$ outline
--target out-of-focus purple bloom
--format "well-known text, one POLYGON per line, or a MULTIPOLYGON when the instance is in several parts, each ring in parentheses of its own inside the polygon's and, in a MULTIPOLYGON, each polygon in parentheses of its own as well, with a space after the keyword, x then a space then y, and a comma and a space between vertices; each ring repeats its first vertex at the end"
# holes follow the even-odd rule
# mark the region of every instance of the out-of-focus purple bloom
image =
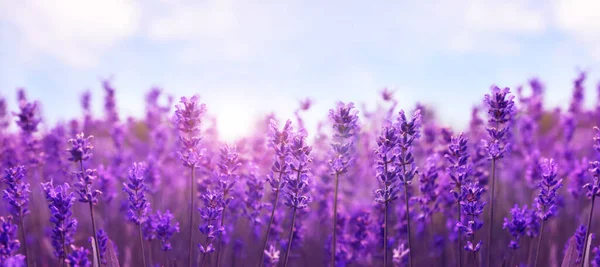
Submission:
POLYGON ((135 163, 130 167, 128 176, 129 182, 127 183, 123 183, 123 192, 127 193, 128 197, 128 218, 137 225, 141 224, 146 220, 149 203, 145 195, 147 188, 145 184, 146 172, 146 165, 142 162, 135 163))
POLYGON ((32 102, 20 101, 19 105, 20 113, 12 113, 18 118, 16 122, 23 132, 28 135, 32 135, 33 133, 38 131, 37 127, 41 121, 39 113, 38 102, 32 102))
POLYGON ((382 204, 394 201, 398 198, 399 187, 398 186, 398 174, 399 170, 396 165, 392 164, 396 161, 397 155, 396 147, 399 136, 396 128, 391 126, 384 126, 382 130, 381 135, 377 137, 377 149, 374 151, 377 157, 376 166, 376 176, 385 188, 377 189, 374 192, 375 202, 382 204))
POLYGON ((499 87, 493 85, 491 94, 486 94, 484 101, 488 108, 489 119, 488 122, 491 125, 486 129, 490 138, 488 143, 486 146, 490 159, 497 159, 502 158, 505 152, 509 149, 510 145, 508 142, 510 124, 513 118, 515 112, 514 105, 514 95, 511 94, 509 88, 500 89, 499 87))
POLYGON ((547 159, 545 158, 541 160, 540 166, 542 173, 541 172, 542 178, 539 186, 540 188, 540 192, 536 198, 537 208, 537 213, 540 218, 544 221, 548 220, 552 216, 556 215, 556 200, 557 192, 562 186, 562 179, 557 179, 557 165, 553 159, 547 159))
POLYGON ((90 141, 94 138, 91 136, 85 137, 84 133, 78 133, 74 139, 69 139, 68 141, 72 147, 67 150, 70 154, 69 160, 75 162, 86 161, 92 157, 92 151, 94 147, 93 146, 90 141))
POLYGON ((204 194, 200 196, 205 207, 199 209, 202 218, 205 222, 198 226, 199 231, 206 236, 207 243, 204 247, 202 244, 198 243, 198 247, 201 252, 205 254, 209 254, 215 251, 212 242, 216 237, 224 231, 224 227, 220 226, 216 227, 215 223, 220 217, 223 210, 223 203, 224 205, 223 195, 218 191, 213 191, 209 190, 204 194))
POLYGON ((12 256, 0 262, 0 265, 1 263, 3 267, 26 267, 25 255, 18 254, 13 256, 12 256))
POLYGON ((63 250, 72 244, 74 235, 77 227, 78 222, 74 217, 73 219, 72 207, 76 200, 75 194, 69 191, 70 186, 66 183, 55 187, 51 181, 42 185, 51 214, 50 221, 54 226, 52 230, 51 239, 52 245, 54 249, 54 255, 60 259, 65 259, 67 252, 63 250))
POLYGON ((285 177, 286 181, 285 191, 285 204, 290 207, 296 209, 305 209, 311 200, 310 196, 302 195, 307 188, 310 169, 308 165, 312 160, 310 154, 312 147, 306 144, 306 133, 302 130, 292 138, 289 146, 291 158, 289 166, 291 173, 285 177))
POLYGON ((4 217, 0 217, 0 262, 4 263, 4 261, 14 255, 14 254, 20 247, 20 241, 16 238, 16 234, 17 226, 14 224, 12 222, 13 217, 9 215, 10 216, 4 217))
POLYGON ((251 170, 250 173, 244 176, 246 181, 247 189, 245 192, 245 197, 244 201, 246 206, 243 210, 244 213, 250 221, 253 227, 253 232, 258 236, 259 229, 257 228, 263 223, 262 219, 260 215, 262 211, 267 205, 261 201, 264 195, 264 188, 265 180, 258 178, 256 174, 257 168, 253 163, 250 167, 251 170))
POLYGON ((161 250, 168 251, 173 250, 170 241, 171 237, 176 233, 179 233, 179 222, 173 222, 174 217, 172 213, 167 209, 163 214, 157 211, 156 215, 156 219, 154 220, 156 233, 157 238, 162 242, 161 250))
POLYGON ((569 173, 568 179, 569 181, 568 192, 575 198, 579 198, 583 192, 582 192, 586 184, 590 179, 590 174, 588 170, 589 162, 585 156, 581 161, 576 161, 573 169, 569 173))
POLYGON ((182 145, 182 151, 179 152, 179 156, 186 167, 196 167, 203 153, 199 148, 199 144, 201 139, 200 135, 200 126, 203 116, 206 112, 206 108, 205 104, 198 104, 198 96, 194 96, 190 98, 182 97, 179 104, 175 106, 177 111, 175 111, 177 127, 180 132, 179 138, 182 145))
POLYGON ((102 229, 99 229, 96 235, 98 239, 98 247, 100 258, 100 260, 102 264, 107 264, 105 255, 107 251, 108 240, 108 236, 106 232, 102 229))
POLYGON ((481 201, 481 196, 484 190, 475 183, 471 183, 462 186, 461 194, 459 198, 462 211, 465 216, 467 223, 458 222, 457 225, 466 236, 471 238, 464 247, 466 251, 475 252, 479 251, 482 244, 482 240, 475 244, 475 232, 479 230, 483 227, 483 221, 477 217, 482 213, 486 203, 481 201))
POLYGON ((399 116, 395 126, 398 135, 397 144, 399 150, 395 164, 398 171, 398 179, 406 186, 411 184, 412 180, 417 173, 417 168, 415 164, 413 155, 414 141, 420 139, 421 117, 421 113, 419 109, 417 109, 410 120, 407 118, 403 110, 399 111, 399 116))
POLYGON ((579 75, 575 80, 574 83, 573 94, 571 102, 569 108, 569 112, 571 112, 576 113, 576 114, 581 112, 584 99, 584 89, 583 84, 585 81, 586 77, 586 73, 582 71, 579 75))
POLYGON ((600 267, 600 246, 598 246, 593 249, 594 254, 594 258, 591 261, 591 266, 594 267, 600 267))
POLYGON ((505 217, 504 220, 503 229, 507 229, 513 238, 510 242, 508 247, 515 250, 520 248, 520 241, 521 237, 525 235, 527 228, 529 224, 530 217, 528 215, 528 210, 526 205, 521 208, 516 204, 510 211, 512 217, 513 218, 509 219, 505 217))
POLYGON ((93 181, 97 178, 97 171, 94 169, 87 169, 83 172, 79 171, 74 173, 78 181, 74 186, 78 188, 76 192, 79 196, 79 201, 85 203, 89 203, 96 204, 98 201, 98 195, 102 193, 101 191, 92 189, 92 185, 93 181))
POLYGON ((532 207, 532 208, 528 210, 526 215, 528 219, 528 223, 526 231, 526 235, 531 238, 537 237, 539 235, 541 224, 540 226, 541 220, 537 214, 536 209, 532 207))
POLYGON ((13 213, 17 216, 21 217, 30 213, 28 208, 30 189, 30 184, 23 181, 25 174, 25 166, 22 165, 11 168, 5 169, 5 175, 3 181, 7 185, 7 189, 4 190, 4 194, 3 198, 7 200, 11 206, 13 213))
POLYGON ((274 161, 270 170, 270 172, 267 176, 267 180, 271 186, 273 192, 277 192, 285 186, 285 178, 291 171, 289 168, 290 152, 291 154, 290 145, 293 136, 292 129, 290 120, 287 121, 281 131, 279 131, 275 120, 271 120, 269 133, 268 146, 275 151, 274 161))
POLYGON ((71 254, 68 255, 67 260, 68 263, 70 267, 89 267, 93 264, 88 259, 90 253, 88 250, 83 247, 76 248, 75 246, 71 246, 72 250, 71 254))
POLYGON ((0 98, 0 133, 4 131, 8 127, 10 123, 9 122, 8 110, 6 100, 5 98, 0 98))
POLYGON ((585 225, 581 224, 577 229, 574 235, 575 237, 576 245, 576 249, 578 256, 576 263, 581 263, 582 259, 585 242, 585 238, 587 233, 585 225))
POLYGON ((353 249, 353 252, 357 258, 364 257, 363 253, 367 250, 370 240, 370 228, 372 227, 373 223, 370 217, 370 213, 366 211, 361 211, 352 218, 352 224, 356 226, 356 228, 353 232, 353 237, 351 240, 350 244, 353 249))
POLYGON ((268 250, 265 250, 264 253, 266 257, 265 257, 264 261, 264 265, 268 267, 275 267, 278 265, 279 261, 280 251, 276 249, 273 245, 270 245, 268 250))
POLYGON ((394 264, 397 266, 401 266, 403 259, 409 255, 410 250, 409 248, 405 248, 405 244, 403 242, 398 248, 394 249, 393 250, 393 256, 392 256, 394 264))
POLYGON ((116 103, 116 92, 115 88, 111 85, 110 80, 107 79, 102 82, 106 95, 105 94, 104 105, 104 109, 107 117, 107 121, 111 124, 113 124, 119 121, 119 118, 116 103))
POLYGON ((427 158, 426 163, 425 171, 420 175, 419 182, 419 188, 421 192, 421 196, 419 200, 421 204, 421 208, 422 212, 419 217, 422 221, 423 219, 426 223, 432 216, 434 211, 436 211, 438 207, 437 199, 439 194, 438 189, 439 186, 437 182, 438 176, 438 162, 439 158, 438 154, 433 154, 427 158))

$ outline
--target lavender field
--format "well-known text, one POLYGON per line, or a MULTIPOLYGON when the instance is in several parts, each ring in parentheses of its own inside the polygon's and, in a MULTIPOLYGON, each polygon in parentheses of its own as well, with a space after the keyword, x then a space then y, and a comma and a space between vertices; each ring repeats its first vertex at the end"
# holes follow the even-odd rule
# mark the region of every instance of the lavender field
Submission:
POLYGON ((399 95, 388 89, 380 91, 381 106, 367 111, 358 103, 344 102, 343 95, 321 119, 315 131, 308 131, 302 116, 311 108, 311 100, 301 101, 294 118, 265 114, 245 137, 227 143, 221 138, 211 106, 225 103, 204 103, 201 96, 168 95, 168 91, 151 89, 144 99, 116 99, 116 89, 106 80, 102 85, 104 95, 82 94, 80 112, 64 123, 49 124, 42 120, 44 99, 30 99, 24 89, 17 90, 18 109, 9 111, 6 99, 0 99, 0 161, 3 197, 0 207, 0 263, 9 266, 351 266, 600 266, 600 243, 593 237, 599 230, 599 211, 594 212, 595 197, 600 197, 600 129, 600 84, 594 109, 584 106, 584 86, 592 84, 582 71, 575 80, 568 109, 544 105, 545 88, 543 82, 534 78, 521 87, 481 89, 481 102, 473 108, 467 129, 447 127, 435 115, 446 111, 423 104, 398 106, 399 95), (146 101, 145 118, 127 118, 119 114, 119 106, 128 101, 146 101), (90 107, 92 97, 103 98, 105 112, 95 115, 90 107))

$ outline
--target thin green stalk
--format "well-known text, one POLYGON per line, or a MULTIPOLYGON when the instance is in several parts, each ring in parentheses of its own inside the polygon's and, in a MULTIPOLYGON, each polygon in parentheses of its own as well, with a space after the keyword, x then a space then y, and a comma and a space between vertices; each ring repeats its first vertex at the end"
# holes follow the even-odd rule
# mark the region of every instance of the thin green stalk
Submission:
POLYGON ((284 263, 284 267, 287 267, 288 265, 289 256, 291 249, 292 242, 294 231, 295 222, 296 216, 296 208, 293 208, 293 213, 291 225, 290 232, 288 240, 288 244, 286 254, 284 263))
MULTIPOLYGON (((537 263, 540 252, 540 250, 542 242, 544 225, 545 221, 543 220, 542 219, 540 231, 540 235, 537 246, 535 259, 534 262, 533 266, 536 267, 537 267, 537 263)), ((544 207, 544 211, 545 213, 545 209, 544 207)))
POLYGON ((195 188, 195 166, 191 166, 191 173, 190 194, 190 198, 189 221, 189 230, 188 263, 188 267, 192 267, 193 263, 193 239, 195 230, 194 232, 193 230, 194 214, 193 210, 194 210, 195 188))
MULTIPOLYGON (((261 252, 260 250, 261 256, 260 261, 258 265, 259 267, 262 266, 264 259, 264 252, 266 248, 268 241, 269 234, 271 229, 277 204, 279 197, 280 192, 280 188, 277 188, 275 195, 275 199, 273 203, 273 206, 269 222, 265 236, 264 241, 262 248, 261 252)), ((280 171, 278 181, 281 181, 282 174, 280 171)))
MULTIPOLYGON (((96 228, 94 216, 92 199, 90 199, 89 204, 90 215, 91 219, 93 234, 95 247, 97 262, 98 266, 101 266, 99 250, 99 246, 96 228)), ((85 176, 85 170, 83 166, 83 160, 80 160, 80 168, 83 176, 84 174, 85 176)))
POLYGON ((581 266, 584 267, 585 263, 585 258, 587 249, 585 249, 589 246, 587 246, 589 239, 589 235, 588 233, 590 232, 593 214, 595 198, 595 195, 592 195, 592 198, 590 211, 587 225, 585 237, 585 240, 583 248, 582 262, 581 266))
POLYGON ((496 163, 496 159, 494 158, 492 159, 491 172, 491 176, 492 184, 490 198, 490 202, 491 206, 490 215, 489 219, 490 225, 488 233, 488 239, 487 260, 488 266, 492 266, 491 257, 493 234, 492 236, 494 223, 495 191, 495 184, 496 163))
MULTIPOLYGON (((221 244, 221 235, 220 235, 217 240, 217 249, 216 251, 217 255, 217 266, 221 266, 221 244)), ((222 209, 221 218, 221 226, 224 227, 224 222, 225 208, 222 209)), ((227 191, 225 191, 223 195, 223 199, 226 199, 227 197, 227 191)))
MULTIPOLYGON (((475 251, 473 251, 473 254, 474 266, 477 267, 479 266, 477 259, 477 252, 475 251)), ((471 243, 474 244, 475 244, 475 234, 474 232, 471 236, 471 243)), ((472 215, 472 221, 475 221, 475 215, 472 215)))
POLYGON ((147 267, 146 263, 144 247, 143 242, 143 237, 141 223, 139 226, 138 224, 139 234, 139 240, 141 252, 142 258, 143 267, 147 267))
POLYGON ((332 267, 336 266, 335 265, 336 247, 337 235, 336 231, 337 221, 337 211, 338 193, 339 177, 339 173, 336 172, 335 179, 334 200, 334 204, 333 225, 332 244, 331 259, 332 267))
POLYGON ((23 215, 23 213, 22 208, 19 208, 19 214, 20 230, 23 242, 23 247, 27 266, 31 266, 29 264, 29 259, 26 239, 24 228, 23 215))
MULTIPOLYGON (((457 239, 458 247, 457 253, 458 251, 458 266, 462 266, 462 241, 461 230, 462 229, 458 228, 458 235, 457 239)), ((462 222, 461 217, 461 208, 460 201, 457 200, 458 212, 458 222, 460 223, 462 222)), ((460 184, 457 184, 459 195, 461 195, 461 191, 462 189, 460 184)))
MULTIPOLYGON (((387 244, 388 242, 387 219, 388 221, 388 202, 386 201, 384 205, 385 205, 384 216, 384 243, 383 241, 384 249, 384 265, 382 266, 387 266, 388 252, 387 244)), ((387 184, 386 186, 386 191, 387 189, 387 184)))
MULTIPOLYGON (((408 267, 412 267, 412 265, 413 259, 412 261, 413 250, 411 244, 411 236, 410 219, 409 198, 408 192, 409 190, 409 184, 405 179, 404 184, 405 188, 404 192, 405 198, 405 210, 406 214, 407 232, 407 242, 409 251, 408 254, 408 267)), ((404 162, 402 165, 403 170, 403 174, 405 178, 406 179, 406 165, 404 162)), ((404 159, 405 158, 406 148, 402 148, 402 159, 404 159)))

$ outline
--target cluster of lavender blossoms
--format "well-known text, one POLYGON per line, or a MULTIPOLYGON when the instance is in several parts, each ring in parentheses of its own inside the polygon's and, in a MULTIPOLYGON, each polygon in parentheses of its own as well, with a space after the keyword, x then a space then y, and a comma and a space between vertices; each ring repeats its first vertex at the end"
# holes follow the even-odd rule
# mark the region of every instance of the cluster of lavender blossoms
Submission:
POLYGON ((300 100, 289 120, 274 112, 258 118, 241 138, 224 140, 218 114, 212 114, 197 96, 182 97, 178 103, 161 89, 153 86, 145 97, 144 118, 121 115, 117 90, 108 80, 99 85, 105 97, 96 98, 92 89, 81 95, 81 114, 53 124, 43 120, 42 102, 29 100, 24 89, 17 90, 16 105, 0 96, 0 167, 2 171, 3 203, 0 207, 0 266, 70 266, 74 267, 135 266, 274 266, 452 266, 600 266, 600 243, 594 237, 598 229, 598 212, 594 212, 596 199, 600 196, 600 129, 593 126, 600 124, 600 83, 596 88, 594 108, 587 108, 589 76, 583 72, 574 79, 573 94, 567 108, 547 106, 545 86, 540 79, 534 78, 513 89, 494 86, 466 116, 471 121, 461 130, 440 120, 435 107, 422 103, 402 107, 393 90, 383 89, 376 107, 348 102, 331 103, 331 109, 314 122, 305 118, 313 106, 313 99, 300 100), (96 104, 102 104, 102 114, 96 114, 96 104))

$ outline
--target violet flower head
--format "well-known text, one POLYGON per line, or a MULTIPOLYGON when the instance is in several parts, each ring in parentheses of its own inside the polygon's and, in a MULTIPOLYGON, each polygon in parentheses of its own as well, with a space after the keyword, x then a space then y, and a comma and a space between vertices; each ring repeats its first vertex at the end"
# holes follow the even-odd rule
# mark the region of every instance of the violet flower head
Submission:
POLYGON ((14 255, 20 248, 20 243, 16 236, 17 226, 11 222, 13 218, 11 215, 4 217, 0 217, 0 262, 4 262, 8 258, 14 255))
POLYGON ((75 185, 77 189, 76 193, 79 195, 79 201, 83 203, 91 203, 95 205, 98 201, 98 197, 102 192, 98 190, 93 189, 92 185, 94 180, 97 178, 97 171, 94 169, 87 169, 83 172, 79 171, 74 173, 78 181, 75 185))
POLYGON ((581 224, 577 229, 574 235, 576 243, 576 249, 578 256, 576 263, 581 263, 585 244, 585 238, 587 233, 585 225, 581 224))
POLYGON ((16 122, 17 124, 25 134, 30 135, 38 131, 37 127, 41 120, 39 116, 39 110, 37 102, 32 102, 20 101, 19 105, 20 113, 14 113, 12 114, 18 118, 16 122))
POLYGON ((8 110, 6 100, 5 98, 0 98, 0 132, 4 131, 8 127, 10 123, 9 122, 8 110))
POLYGON ((72 250, 71 254, 68 255, 67 259, 67 263, 68 263, 70 267, 89 267, 93 264, 89 260, 88 258, 90 253, 89 250, 88 250, 83 247, 76 248, 75 246, 71 246, 72 250))
POLYGON ((137 225, 142 224, 147 218, 147 212, 149 203, 145 195, 147 188, 145 183, 146 173, 146 165, 143 162, 135 163, 130 167, 128 175, 129 183, 123 183, 123 192, 127 193, 128 197, 128 218, 137 225))
POLYGON ((4 191, 3 198, 8 201, 11 206, 13 214, 20 217, 29 214, 28 206, 29 202, 30 188, 30 184, 23 181, 25 174, 25 166, 21 165, 11 168, 5 169, 5 175, 3 180, 7 187, 4 191))
POLYGON ((224 201, 224 208, 230 205, 229 204, 232 199, 229 195, 229 193, 233 188, 239 179, 238 171, 241 165, 238 154, 236 146, 226 145, 220 149, 220 160, 218 164, 215 173, 218 183, 219 189, 223 195, 224 201))
POLYGON ((113 123, 115 123, 119 121, 119 120, 116 103, 116 90, 111 84, 109 80, 104 80, 102 83, 106 94, 105 96, 104 103, 105 101, 104 110, 105 110, 108 122, 113 123))
POLYGON ((396 167, 398 170, 398 177, 401 182, 406 185, 409 185, 414 177, 418 173, 415 163, 413 155, 414 141, 420 139, 421 117, 421 113, 420 109, 417 109, 410 120, 407 118, 403 110, 399 111, 399 116, 396 124, 394 125, 398 134, 398 148, 400 151, 397 155, 396 167))
POLYGON ((174 234, 180 231, 178 222, 173 222, 174 217, 172 213, 167 209, 163 214, 157 211, 156 216, 155 225, 154 225, 156 232, 156 237, 160 240, 162 244, 161 249, 163 251, 169 251, 173 249, 171 245, 170 240, 174 234))
POLYGON ((41 184, 51 213, 50 221, 53 225, 51 236, 51 242, 54 249, 54 255, 59 258, 65 258, 67 252, 63 250, 66 246, 70 246, 73 242, 73 237, 77 227, 78 222, 74 217, 73 219, 72 207, 76 199, 74 192, 69 192, 70 187, 68 183, 54 187, 51 180, 50 182, 41 184))
POLYGON ((354 152, 353 143, 359 131, 358 120, 358 110, 355 109, 354 103, 345 104, 342 102, 338 102, 336 108, 329 110, 329 117, 332 123, 333 129, 333 143, 331 144, 334 156, 329 160, 329 164, 332 169, 333 173, 339 175, 347 172, 350 163, 354 157, 354 152))
POLYGON ((270 125, 268 143, 268 147, 274 149, 275 154, 274 157, 274 161, 270 170, 269 174, 267 174, 267 180, 271 187, 273 192, 277 192, 285 186, 286 179, 285 178, 291 171, 289 167, 289 162, 291 159, 291 155, 290 144, 293 137, 291 121, 287 120, 281 131, 277 127, 276 120, 271 120, 270 125))
POLYGON ((175 118, 177 127, 180 132, 179 138, 183 147, 181 152, 179 152, 179 156, 186 167, 195 167, 199 162, 203 152, 199 148, 199 144, 201 139, 200 134, 200 126, 203 116, 206 112, 206 104, 199 104, 198 96, 194 96, 190 98, 182 97, 180 101, 180 104, 176 105, 175 118))
POLYGON ((405 244, 403 242, 398 248, 394 249, 393 250, 393 256, 392 256, 394 264, 395 264, 398 266, 400 266, 405 258, 409 255, 410 250, 409 248, 405 248, 405 244))
POLYGON ((302 130, 294 136, 291 141, 289 146, 291 157, 289 168, 292 173, 286 176, 286 185, 284 189, 285 197, 285 204, 290 207, 296 209, 302 209, 306 208, 311 200, 310 196, 303 195, 307 189, 310 170, 308 164, 313 161, 310 155, 312 148, 306 144, 306 133, 302 130))
POLYGON ((218 191, 207 190, 207 192, 201 195, 204 207, 199 209, 201 217, 204 221, 201 225, 198 226, 199 231, 205 235, 209 243, 204 246, 199 243, 198 247, 201 252, 205 254, 209 254, 215 251, 212 241, 220 234, 225 230, 222 226, 217 227, 216 225, 217 221, 220 217, 223 210, 224 201, 222 193, 218 191))
POLYGON ((448 146, 448 150, 444 156, 449 164, 449 167, 447 167, 447 171, 453 183, 457 186, 470 182, 471 167, 468 161, 469 157, 468 150, 468 139, 463 136, 463 132, 460 135, 451 137, 451 141, 448 146))
POLYGON ((92 154, 93 146, 90 141, 94 138, 91 136, 85 137, 84 133, 78 133, 74 139, 69 139, 68 141, 72 147, 67 150, 70 154, 69 161, 77 162, 81 161, 85 161, 91 158, 92 154))
POLYGON ((474 242, 474 234, 483 227, 484 221, 478 218, 483 212, 486 202, 481 200, 481 196, 483 192, 483 188, 480 188, 477 183, 470 183, 462 186, 461 195, 459 199, 463 214, 466 216, 467 223, 458 222, 457 225, 466 236, 471 238, 464 247, 465 250, 471 252, 476 252, 480 250, 483 241, 479 241, 476 245, 474 242))
POLYGON ((509 244, 508 248, 515 250, 520 248, 520 240, 526 233, 527 228, 529 224, 528 210, 526 205, 521 208, 516 204, 510 211, 511 219, 505 217, 504 220, 503 229, 507 229, 511 235, 512 239, 509 244))
POLYGON ((548 220, 552 216, 556 215, 556 200, 557 192, 562 186, 562 179, 557 179, 557 165, 553 159, 547 159, 545 158, 541 160, 540 166, 542 172, 541 174, 542 178, 539 185, 540 191, 537 197, 536 196, 537 212, 538 216, 544 221, 548 220))
POLYGON ((500 89, 499 87, 493 85, 491 94, 486 94, 484 101, 488 108, 489 119, 488 122, 491 125, 486 129, 490 138, 489 142, 486 146, 489 155, 491 159, 497 159, 502 158, 505 152, 509 149, 510 145, 508 142, 510 124, 513 118, 515 112, 514 103, 514 95, 511 94, 509 88, 500 89))
POLYGON ((17 254, 8 258, 3 261, 0 262, 1 265, 2 263, 2 266, 9 267, 26 267, 27 265, 26 266, 25 256, 21 254, 17 254))
POLYGON ((569 112, 577 113, 581 112, 584 99, 584 89, 583 84, 585 81, 587 74, 584 71, 580 72, 578 77, 575 79, 574 84, 572 99, 569 108, 569 112))
POLYGON ((280 258, 280 251, 276 249, 273 245, 270 245, 269 249, 268 249, 264 251, 265 255, 264 264, 266 267, 275 267, 278 265, 280 258))
POLYGON ((391 101, 393 98, 394 91, 390 90, 389 88, 385 87, 380 93, 384 101, 391 101))
MULTIPOLYGON (((245 175, 246 184, 247 188, 245 192, 245 197, 244 201, 246 206, 243 211, 247 218, 251 221, 253 226, 258 227, 262 222, 261 213, 263 209, 267 206, 262 200, 264 196, 264 188, 265 180, 258 178, 256 172, 257 167, 253 163, 250 167, 251 170, 249 174, 245 175)), ((256 228, 253 230, 257 232, 256 228)))
POLYGON ((98 239, 98 248, 100 256, 100 260, 102 264, 106 264, 107 263, 105 255, 107 251, 108 239, 109 239, 107 234, 103 229, 99 229, 96 235, 98 239))
POLYGON ((439 192, 439 185, 437 181, 439 175, 438 170, 439 172, 438 162, 439 158, 438 154, 435 153, 427 158, 426 163, 425 171, 420 174, 419 179, 419 188, 421 193, 421 197, 419 199, 421 206, 421 213, 418 219, 428 221, 432 216, 434 211, 438 210, 438 203, 437 203, 439 192))
POLYGON ((593 259, 591 261, 591 266, 594 267, 600 267, 600 246, 598 246, 593 249, 594 255, 593 259))
POLYGON ((398 198, 399 187, 398 182, 398 168, 394 163, 397 158, 397 142, 399 138, 397 129, 392 126, 384 126, 382 130, 381 135, 377 137, 377 148, 375 152, 377 158, 376 165, 376 178, 383 184, 384 188, 374 190, 375 202, 382 204, 394 201, 398 198))

